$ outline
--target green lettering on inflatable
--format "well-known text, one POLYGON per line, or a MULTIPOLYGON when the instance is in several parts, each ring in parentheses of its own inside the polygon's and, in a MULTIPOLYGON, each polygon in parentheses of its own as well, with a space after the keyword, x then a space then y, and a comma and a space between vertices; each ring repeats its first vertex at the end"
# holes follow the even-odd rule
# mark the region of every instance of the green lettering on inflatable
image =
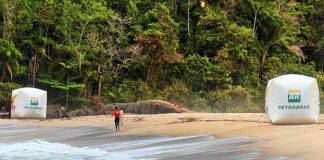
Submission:
POLYGON ((32 97, 30 101, 30 105, 34 106, 38 106, 38 101, 37 97, 35 98, 36 97, 32 97))
POLYGON ((301 94, 288 94, 288 103, 292 103, 301 102, 301 94))

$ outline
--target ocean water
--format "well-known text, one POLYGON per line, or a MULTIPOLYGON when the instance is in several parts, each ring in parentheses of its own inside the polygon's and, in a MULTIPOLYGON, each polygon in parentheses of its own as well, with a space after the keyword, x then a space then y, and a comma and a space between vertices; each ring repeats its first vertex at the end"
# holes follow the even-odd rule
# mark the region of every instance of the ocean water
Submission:
POLYGON ((288 158, 279 156, 271 157, 261 157, 261 149, 251 147, 251 144, 261 143, 248 137, 238 137, 217 139, 210 135, 199 135, 178 137, 142 135, 126 136, 119 136, 112 129, 105 127, 84 127, 62 128, 27 128, 17 125, 5 125, 0 127, 0 160, 52 160, 56 159, 67 160, 137 160, 139 159, 144 160, 154 159, 191 160, 201 159, 214 160, 223 159, 227 160, 248 159, 272 159, 279 160, 288 158))

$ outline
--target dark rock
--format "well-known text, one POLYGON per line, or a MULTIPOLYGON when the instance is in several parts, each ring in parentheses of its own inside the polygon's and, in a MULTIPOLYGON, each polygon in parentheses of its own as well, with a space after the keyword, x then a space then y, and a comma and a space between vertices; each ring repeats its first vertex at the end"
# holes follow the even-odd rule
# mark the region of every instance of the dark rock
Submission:
POLYGON ((70 117, 87 116, 90 115, 86 113, 88 112, 83 111, 85 110, 78 109, 80 110, 74 110, 67 113, 67 116, 70 117))
POLYGON ((61 118, 63 114, 62 113, 60 109, 59 110, 60 106, 58 105, 48 105, 47 108, 47 113, 46 117, 50 119, 53 118, 61 118))

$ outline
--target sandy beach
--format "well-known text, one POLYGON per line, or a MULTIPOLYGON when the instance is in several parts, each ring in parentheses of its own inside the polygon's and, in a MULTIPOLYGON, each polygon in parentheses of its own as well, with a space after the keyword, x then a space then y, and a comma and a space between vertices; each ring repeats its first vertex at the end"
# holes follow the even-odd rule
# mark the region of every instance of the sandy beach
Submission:
MULTIPOLYGON (((150 135, 190 136, 193 135, 211 135, 216 138, 246 137, 250 137, 254 140, 260 141, 260 143, 252 143, 252 147, 260 148, 262 156, 280 156, 289 157, 293 159, 322 159, 324 155, 322 151, 324 147, 324 127, 322 123, 306 125, 274 125, 267 123, 267 119, 265 114, 247 113, 228 113, 224 114, 218 113, 184 113, 180 114, 169 114, 147 115, 136 115, 128 114, 124 115, 124 124, 119 132, 115 132, 111 131, 110 135, 119 136, 150 135)), ((72 127, 108 127, 113 128, 113 118, 108 115, 101 115, 103 116, 79 117, 68 119, 36 120, 18 120, 12 119, 4 120, 0 120, 0 124, 4 125, 11 124, 18 124, 27 128, 39 128, 72 127)), ((324 115, 320 115, 320 122, 324 122, 324 115)))

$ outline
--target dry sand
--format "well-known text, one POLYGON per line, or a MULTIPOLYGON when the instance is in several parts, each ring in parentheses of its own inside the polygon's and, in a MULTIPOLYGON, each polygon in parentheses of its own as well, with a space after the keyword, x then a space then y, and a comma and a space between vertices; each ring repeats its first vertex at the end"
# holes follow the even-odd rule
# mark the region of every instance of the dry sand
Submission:
MULTIPOLYGON (((265 114, 247 113, 228 113, 224 114, 218 113, 183 113, 181 114, 170 114, 148 115, 124 115, 124 124, 119 132, 115 133, 119 135, 144 135, 142 134, 181 136, 199 134, 209 134, 213 135, 217 138, 227 137, 246 136, 254 138, 263 141, 255 146, 263 149, 263 153, 266 157, 267 155, 278 156, 286 156, 295 159, 324 159, 324 124, 320 123, 307 125, 274 125, 268 124, 265 114)), ((22 124, 31 127, 62 127, 85 126, 94 126, 113 125, 113 118, 110 116, 94 116, 90 117, 78 117, 69 119, 39 120, 0 120, 0 123, 8 123, 12 122, 22 124)), ((320 115, 320 122, 324 122, 324 115, 320 115)))

